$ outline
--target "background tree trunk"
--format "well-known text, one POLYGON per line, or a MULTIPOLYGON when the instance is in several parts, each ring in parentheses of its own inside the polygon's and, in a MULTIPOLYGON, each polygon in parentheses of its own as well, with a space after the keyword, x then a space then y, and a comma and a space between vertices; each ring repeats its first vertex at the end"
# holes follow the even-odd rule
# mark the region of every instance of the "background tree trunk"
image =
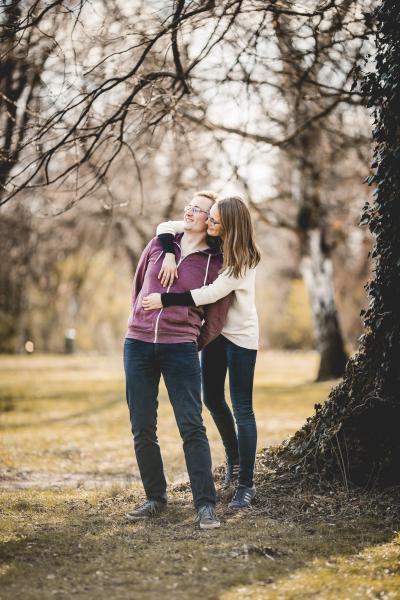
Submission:
MULTIPOLYGON (((306 81, 308 77, 318 80, 320 70, 324 67, 317 51, 311 68, 295 43, 295 32, 289 16, 280 16, 277 20, 275 29, 281 61, 284 66, 282 78, 286 101, 290 109, 289 114, 294 130, 304 130, 284 149, 292 171, 292 196, 298 212, 296 233, 299 239, 301 260, 300 271, 307 289, 313 318, 315 346, 320 355, 320 363, 317 381, 333 379, 343 376, 347 359, 343 337, 338 318, 333 281, 333 267, 326 233, 327 227, 326 208, 321 200, 321 182, 323 170, 326 168, 320 124, 313 123, 313 115, 318 114, 323 108, 320 98, 314 99, 315 94, 306 81)), ((330 31, 322 35, 323 42, 327 47, 332 42, 335 31, 340 25, 334 20, 330 31)), ((352 2, 344 0, 340 5, 340 13, 345 14, 352 2)))
POLYGON ((337 312, 333 280, 333 268, 330 248, 327 241, 326 229, 327 225, 320 199, 319 182, 321 166, 317 158, 319 137, 316 131, 307 136, 306 148, 301 142, 305 136, 300 136, 301 149, 297 149, 301 160, 291 157, 291 163, 294 164, 293 195, 298 210, 297 231, 300 247, 300 271, 309 296, 314 328, 315 346, 320 355, 320 360, 317 381, 327 380, 341 377, 344 373, 347 357, 337 312))
POLYGON ((316 347, 320 355, 320 362, 317 381, 321 381, 339 377, 344 373, 347 358, 344 348, 343 339, 338 319, 335 301, 333 283, 333 270, 332 263, 326 243, 323 229, 315 228, 307 232, 306 241, 308 248, 301 261, 300 268, 309 296, 312 309, 316 347))

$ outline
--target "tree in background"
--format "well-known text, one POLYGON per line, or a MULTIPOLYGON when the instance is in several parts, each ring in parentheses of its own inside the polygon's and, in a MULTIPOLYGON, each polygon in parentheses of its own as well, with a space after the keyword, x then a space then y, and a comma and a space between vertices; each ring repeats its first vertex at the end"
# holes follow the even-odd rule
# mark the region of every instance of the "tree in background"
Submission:
MULTIPOLYGON (((335 178, 335 170, 346 161, 355 145, 361 148, 357 163, 363 160, 365 171, 369 156, 362 148, 368 148, 369 142, 362 129, 365 124, 360 116, 361 95, 352 89, 352 76, 366 52, 371 25, 369 16, 363 12, 359 2, 344 0, 340 2, 310 4, 316 11, 302 14, 291 9, 297 5, 283 1, 276 6, 276 12, 260 11, 249 20, 244 4, 234 26, 225 36, 220 52, 221 62, 215 72, 203 65, 203 72, 193 76, 193 93, 201 101, 182 113, 184 117, 211 132, 228 158, 235 138, 241 138, 244 148, 242 165, 230 157, 231 165, 242 182, 250 199, 254 196, 254 188, 246 183, 253 164, 265 160, 265 170, 271 169, 271 149, 279 149, 274 163, 277 168, 277 192, 275 197, 251 204, 259 217, 269 224, 291 230, 297 236, 300 258, 300 270, 308 292, 312 309, 316 346, 321 358, 317 380, 335 378, 343 374, 347 358, 337 312, 333 281, 332 242, 331 222, 338 219, 339 198, 329 186, 335 178), (227 103, 236 104, 236 111, 216 111, 207 83, 212 83, 227 103), (332 158, 340 147, 341 154, 332 158)), ((371 6, 363 2, 364 11, 371 6)))
MULTIPOLYGON (((189 92, 186 73, 182 72, 181 53, 178 47, 177 30, 189 21, 193 30, 200 26, 203 15, 209 16, 214 2, 203 3, 200 7, 195 3, 178 2, 171 16, 168 8, 141 2, 128 3, 120 1, 92 3, 82 0, 70 9, 69 3, 59 0, 49 5, 39 0, 27 9, 20 1, 11 1, 14 12, 21 12, 21 5, 25 7, 25 12, 10 23, 8 36, 14 38, 14 47, 19 48, 26 36, 40 33, 54 14, 58 17, 70 16, 56 32, 45 31, 44 37, 49 39, 59 49, 60 61, 42 77, 49 90, 39 112, 32 116, 30 129, 25 128, 24 154, 11 151, 7 155, 12 167, 3 183, 3 198, 0 204, 5 205, 23 189, 52 186, 70 194, 64 205, 64 209, 70 208, 76 201, 95 193, 101 186, 110 192, 108 176, 111 166, 117 158, 123 156, 134 171, 141 167, 135 153, 152 143, 154 135, 159 141, 169 128, 164 126, 172 122, 175 107, 182 97, 189 92), (80 173, 83 166, 87 167, 86 173, 80 173)), ((32 50, 29 46, 23 50, 29 62, 32 50)), ((18 126, 15 135, 22 134, 18 126)), ((5 56, 11 51, 7 46, 5 56)))
MULTIPOLYGON (((345 357, 333 291, 328 225, 331 206, 323 197, 321 172, 327 168, 325 151, 332 146, 333 116, 343 104, 352 107, 358 97, 348 87, 350 75, 362 54, 362 46, 369 24, 356 1, 312 2, 306 10, 303 3, 243 1, 197 3, 178 1, 172 4, 135 2, 91 3, 82 0, 72 8, 61 0, 49 4, 36 0, 28 9, 21 2, 9 2, 19 14, 9 26, 17 49, 28 35, 39 35, 42 30, 58 51, 41 80, 49 88, 47 96, 42 94, 39 112, 30 110, 30 127, 25 127, 23 151, 9 153, 8 161, 13 167, 5 181, 2 201, 5 205, 24 189, 35 191, 35 201, 54 215, 69 209, 84 198, 95 198, 114 221, 116 233, 134 262, 137 249, 132 252, 132 238, 143 241, 150 230, 143 225, 137 198, 129 206, 117 179, 120 167, 136 175, 135 197, 146 175, 153 150, 168 154, 168 135, 177 132, 171 154, 179 153, 169 179, 174 182, 163 210, 166 217, 173 209, 186 155, 185 135, 191 122, 209 134, 195 135, 202 142, 196 155, 210 153, 210 135, 217 138, 225 168, 232 160, 239 178, 243 160, 250 161, 261 150, 267 167, 271 162, 268 151, 278 147, 294 177, 288 195, 293 202, 292 216, 274 211, 269 201, 264 207, 253 201, 253 208, 267 222, 290 228, 298 237, 302 260, 302 269, 312 300, 317 346, 321 356, 319 379, 340 375, 345 357), (236 100, 243 127, 214 123, 210 118, 221 113, 221 101, 236 100), (239 137, 247 147, 239 161, 227 146, 236 147, 239 137), (55 32, 50 29, 48 21, 67 17, 64 27, 55 32), (257 134, 249 131, 256 124, 257 134)), ((141 205, 151 212, 151 203, 141 190, 141 205)), ((27 60, 33 55, 28 45, 27 60)), ((233 111, 225 110, 228 120, 233 111)), ((219 161, 216 153, 210 162, 219 161)))
MULTIPOLYGON (((97 83, 101 87, 107 75, 115 71, 114 53, 121 49, 121 32, 140 41, 146 40, 147 28, 160 23, 160 18, 151 18, 151 9, 144 4, 135 5, 144 18, 135 31, 129 25, 126 33, 126 13, 120 11, 125 2, 115 2, 111 12, 109 4, 98 3, 95 11, 83 0, 71 8, 68 2, 58 1, 48 4, 39 0, 29 4, 12 0, 1 11, 1 111, 0 200, 3 205, 0 226, 2 242, 0 253, 0 351, 23 351, 26 340, 34 339, 38 348, 47 351, 62 350, 64 330, 91 322, 94 339, 92 344, 80 343, 81 348, 107 348, 107 344, 96 345, 95 333, 106 325, 100 321, 111 317, 106 304, 106 312, 92 310, 85 318, 84 299, 96 276, 96 265, 102 262, 109 267, 118 258, 116 273, 124 272, 128 283, 142 249, 155 230, 156 223, 169 216, 180 193, 189 188, 191 181, 184 173, 187 169, 188 147, 184 135, 178 136, 174 128, 148 127, 152 109, 156 123, 162 106, 162 98, 151 99, 158 92, 154 86, 131 107, 131 115, 138 113, 143 123, 129 121, 115 153, 116 136, 107 137, 98 154, 92 152, 90 132, 98 130, 100 118, 106 119, 114 109, 119 93, 123 94, 124 77, 118 80, 120 92, 114 97, 110 91, 107 102, 102 103, 98 98, 87 111, 75 139, 72 131, 76 104, 85 112, 91 94, 88 90, 97 83), (31 177, 33 171, 47 151, 48 161, 31 177), (19 193, 10 204, 7 200, 8 191, 19 193), (22 186, 13 187, 14 176, 22 178, 22 186), (86 156, 80 165, 75 162, 81 152, 86 156), (66 177, 57 182, 57 167, 66 177), (68 132, 75 141, 69 144, 68 132), (127 258, 130 267, 123 267, 127 258), (96 65, 94 77, 90 71, 96 65), (54 186, 47 184, 55 178, 54 186), (71 162, 74 176, 70 176, 71 162)), ((200 158, 191 162, 199 167, 192 175, 200 180, 207 161, 200 158)), ((146 59, 150 69, 163 61, 155 55, 146 59)), ((124 331, 116 331, 114 337, 118 341, 124 331)))
MULTIPOLYGON (((56 49, 55 34, 59 22, 58 15, 52 10, 46 19, 45 32, 40 31, 38 27, 30 27, 23 36, 20 29, 25 29, 21 25, 26 17, 22 2, 11 1, 4 4, 1 15, 0 53, 0 162, 0 202, 14 168, 23 166, 18 162, 23 160, 23 151, 29 137, 28 133, 33 122, 37 120, 41 110, 40 100, 44 87, 42 77, 50 56, 56 49)), ((29 150, 30 155, 35 153, 35 147, 31 144, 29 150)), ((36 20, 38 24, 43 19, 39 16, 36 20)))
MULTIPOLYGON (((345 1, 316 2, 305 10, 304 3, 246 0, 223 3, 174 1, 172 11, 162 3, 112 3, 98 3, 94 14, 93 5, 82 0, 72 12, 62 0, 49 4, 36 0, 25 14, 18 13, 21 2, 8 2, 5 56, 15 57, 19 47, 45 25, 51 28, 53 13, 71 16, 71 22, 49 45, 62 47, 65 68, 78 70, 73 82, 61 73, 53 80, 43 72, 42 79, 53 92, 40 102, 40 113, 29 91, 21 93, 18 76, 9 78, 14 62, 3 74, 3 97, 6 107, 2 125, 3 205, 26 190, 62 185, 55 199, 44 193, 36 202, 62 212, 99 192, 106 211, 122 208, 113 204, 112 167, 121 158, 126 172, 140 174, 147 147, 164 143, 170 130, 188 121, 215 134, 225 162, 236 155, 221 136, 229 135, 228 144, 256 142, 263 147, 282 149, 295 175, 293 187, 299 194, 294 223, 277 223, 304 231, 303 257, 309 257, 317 274, 329 276, 326 217, 329 206, 322 205, 321 170, 327 166, 322 157, 329 154, 335 136, 354 144, 353 129, 348 139, 346 123, 335 132, 341 118, 335 107, 358 102, 359 93, 347 86, 363 54, 360 44, 370 27, 369 3, 345 1), (208 111, 220 90, 211 88, 212 80, 228 84, 236 101, 265 84, 249 66, 252 60, 272 76, 266 83, 286 104, 262 93, 253 96, 258 102, 247 116, 246 126, 263 123, 264 131, 252 132, 228 123, 216 123, 208 111), (326 81, 321 58, 331 60, 331 82, 326 81), (277 54, 270 52, 269 31, 275 30, 277 54), (295 23, 304 24, 305 36, 295 34, 295 23), (106 37, 101 47, 94 31, 106 37), (85 62, 74 61, 75 50, 85 62), (250 40, 236 32, 249 31, 250 40), (344 64, 344 80, 337 75, 344 64), (24 128, 24 115, 32 120, 24 128), (221 48, 226 60, 221 62, 221 48)), ((343 381, 336 387, 323 407, 317 406, 315 415, 274 457, 285 471, 289 467, 364 484, 398 484, 400 444, 397 428, 399 417, 400 287, 399 274, 400 104, 398 78, 400 67, 400 16, 396 0, 383 0, 374 13, 378 22, 376 71, 367 76, 361 90, 375 110, 375 173, 368 181, 377 185, 373 203, 365 207, 363 218, 374 236, 375 275, 368 287, 370 305, 364 316, 365 330, 358 353, 348 362, 343 381)), ((253 208, 268 221, 285 221, 287 216, 253 203, 253 208)), ((319 301, 328 307, 328 315, 334 316, 331 291, 319 301)), ((28 48, 18 59, 30 60, 33 51, 28 48)), ((168 174, 179 182, 180 170, 168 174)))

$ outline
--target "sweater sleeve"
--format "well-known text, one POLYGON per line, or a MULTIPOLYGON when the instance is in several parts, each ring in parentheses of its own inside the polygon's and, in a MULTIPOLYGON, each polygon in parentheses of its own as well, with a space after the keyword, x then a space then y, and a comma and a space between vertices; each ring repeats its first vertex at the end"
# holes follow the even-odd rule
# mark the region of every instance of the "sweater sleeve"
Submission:
POLYGON ((214 303, 223 298, 235 290, 240 288, 246 275, 236 278, 223 272, 222 272, 213 283, 190 291, 195 304, 197 306, 214 303))
POLYGON ((147 244, 147 245, 142 253, 137 266, 133 282, 132 295, 131 305, 133 309, 133 307, 143 285, 145 275, 147 268, 149 255, 154 239, 147 244))
POLYGON ((173 235, 168 233, 163 233, 165 234, 160 234, 157 236, 162 246, 164 252, 166 253, 170 253, 174 254, 174 237, 173 235))
POLYGON ((198 349, 201 350, 218 336, 221 332, 225 324, 227 314, 233 298, 233 294, 232 293, 222 298, 218 301, 205 307, 204 321, 198 338, 198 349))
POLYGON ((161 293, 161 300, 163 307, 176 306, 195 306, 192 296, 190 292, 183 292, 179 293, 161 293))
POLYGON ((184 221, 167 221, 162 223, 157 226, 156 233, 157 237, 161 234, 169 234, 174 236, 179 233, 184 233, 184 221))

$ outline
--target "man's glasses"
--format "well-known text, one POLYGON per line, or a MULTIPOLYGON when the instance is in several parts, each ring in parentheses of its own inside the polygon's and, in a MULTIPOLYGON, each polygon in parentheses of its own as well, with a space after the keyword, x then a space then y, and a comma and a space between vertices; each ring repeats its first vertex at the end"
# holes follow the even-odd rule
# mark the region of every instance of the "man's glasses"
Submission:
POLYGON ((209 216, 209 214, 208 212, 203 210, 196 206, 191 206, 189 205, 184 207, 184 213, 188 213, 190 212, 194 214, 198 214, 203 213, 209 216))

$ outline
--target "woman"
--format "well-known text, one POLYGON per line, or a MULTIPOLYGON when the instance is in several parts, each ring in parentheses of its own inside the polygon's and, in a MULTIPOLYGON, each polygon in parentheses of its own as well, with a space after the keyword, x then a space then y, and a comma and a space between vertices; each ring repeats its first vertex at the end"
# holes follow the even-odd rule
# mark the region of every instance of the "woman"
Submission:
MULTIPOLYGON (((173 294, 169 293, 151 294, 143 299, 144 310, 151 310, 178 304, 190 306, 210 304, 233 292, 233 298, 222 334, 203 349, 201 358, 204 402, 210 411, 219 431, 226 451, 227 464, 225 486, 236 480, 237 486, 229 507, 235 510, 249 506, 256 493, 253 477, 257 442, 257 430, 252 404, 253 379, 258 347, 258 321, 255 304, 255 279, 256 267, 260 260, 260 253, 255 242, 253 228, 249 211, 243 201, 236 196, 219 200, 211 207, 207 233, 212 237, 221 239, 223 248, 223 264, 218 278, 210 285, 185 293, 173 294), (229 371, 230 392, 234 416, 225 400, 224 387, 227 370, 229 371)), ((169 222, 159 225, 157 232, 163 244, 166 254, 159 276, 164 285, 170 285, 177 276, 173 239, 173 235, 183 230, 183 222, 169 222)))

